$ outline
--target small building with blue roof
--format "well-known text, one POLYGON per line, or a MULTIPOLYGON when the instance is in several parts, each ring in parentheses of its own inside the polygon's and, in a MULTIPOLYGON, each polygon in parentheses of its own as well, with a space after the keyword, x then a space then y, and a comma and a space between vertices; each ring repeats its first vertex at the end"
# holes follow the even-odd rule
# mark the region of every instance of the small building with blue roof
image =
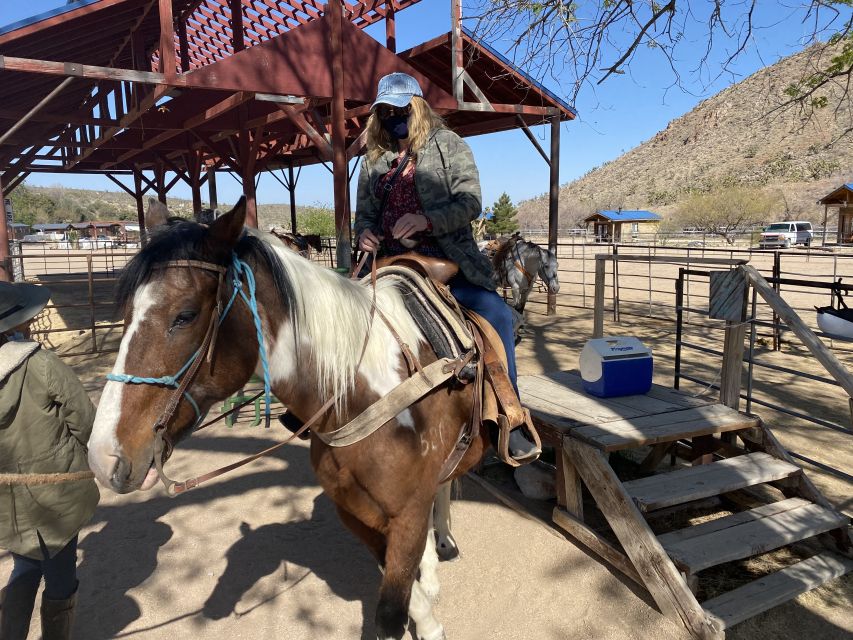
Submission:
POLYGON ((660 215, 646 210, 625 210, 621 209, 615 210, 600 210, 584 219, 587 228, 593 224, 594 235, 597 242, 618 243, 623 241, 623 225, 629 225, 628 233, 634 238, 640 233, 654 233, 657 229, 662 218, 660 215))
MULTIPOLYGON (((853 183, 847 183, 842 185, 818 201, 818 204, 823 204, 825 208, 824 215, 824 231, 827 227, 827 223, 828 211, 830 207, 838 207, 837 242, 840 244, 849 244, 853 243, 853 183)), ((824 244, 826 239, 824 236, 824 244)))

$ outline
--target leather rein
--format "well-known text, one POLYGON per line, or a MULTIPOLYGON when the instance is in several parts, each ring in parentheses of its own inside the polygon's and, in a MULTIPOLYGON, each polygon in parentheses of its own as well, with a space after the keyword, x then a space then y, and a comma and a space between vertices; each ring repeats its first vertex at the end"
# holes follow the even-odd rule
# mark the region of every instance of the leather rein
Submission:
MULTIPOLYGON (((197 487, 205 482, 274 452, 306 432, 335 404, 336 396, 330 397, 316 413, 295 432, 282 442, 233 463, 193 478, 178 482, 171 479, 165 473, 164 464, 175 448, 166 428, 173 418, 181 399, 185 396, 190 399, 187 391, 198 372, 204 359, 212 363, 218 329, 236 296, 235 292, 226 308, 222 309, 222 294, 225 274, 229 271, 224 266, 209 262, 193 260, 165 262, 160 268, 196 268, 218 273, 218 281, 215 305, 207 331, 200 347, 182 371, 181 382, 172 394, 164 410, 154 425, 154 464, 159 477, 169 495, 173 497, 197 487)), ((411 371, 422 371, 420 363, 384 315, 376 306, 376 259, 375 253, 371 272, 373 294, 367 330, 356 367, 356 372, 360 367, 370 336, 375 314, 379 315, 397 341, 411 371)), ((257 399, 263 392, 210 421, 195 428, 194 433, 221 420, 257 399)), ((355 280, 371 254, 366 253, 350 275, 355 280)), ((134 381, 122 378, 123 383, 134 381)), ((267 414, 267 427, 270 422, 267 414)))
POLYGON ((525 268, 520 253, 518 249, 518 243, 516 242, 513 247, 513 250, 515 254, 514 266, 526 277, 528 286, 529 287, 532 283, 535 278, 535 275, 531 276, 531 275, 525 268))

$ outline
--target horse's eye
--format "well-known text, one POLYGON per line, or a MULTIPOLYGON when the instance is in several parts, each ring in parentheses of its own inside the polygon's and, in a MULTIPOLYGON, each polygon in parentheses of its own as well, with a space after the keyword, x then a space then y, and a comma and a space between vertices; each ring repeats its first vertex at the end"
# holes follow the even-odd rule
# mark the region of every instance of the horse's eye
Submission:
POLYGON ((172 328, 177 328, 189 325, 195 320, 198 314, 194 311, 183 311, 176 316, 172 324, 172 328))

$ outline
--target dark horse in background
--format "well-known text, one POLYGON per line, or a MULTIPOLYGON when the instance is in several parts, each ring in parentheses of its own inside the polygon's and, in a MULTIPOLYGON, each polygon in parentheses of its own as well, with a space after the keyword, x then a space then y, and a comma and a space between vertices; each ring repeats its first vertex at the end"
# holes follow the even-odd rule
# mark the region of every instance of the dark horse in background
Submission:
POLYGON ((371 551, 383 570, 376 616, 376 634, 381 640, 402 638, 411 617, 419 640, 440 640, 446 634, 432 612, 432 602, 438 594, 436 538, 432 535, 433 507, 438 495, 449 495, 449 482, 480 462, 489 443, 486 428, 474 428, 472 444, 447 482, 440 484, 443 468, 464 424, 471 419, 475 385, 439 385, 362 441, 334 449, 318 437, 348 422, 400 384, 409 374, 401 343, 407 344, 424 366, 439 360, 406 307, 401 289, 380 279, 374 290, 303 258, 266 233, 244 231, 245 205, 244 201, 208 226, 192 222, 171 220, 152 230, 151 240, 127 266, 120 281, 118 300, 124 311, 124 333, 114 370, 104 388, 89 445, 89 464, 102 484, 121 494, 152 487, 157 481, 155 454, 165 463, 172 447, 158 448, 158 442, 179 443, 211 406, 239 390, 262 364, 258 343, 263 342, 272 391, 302 423, 319 413, 322 417, 311 426, 310 460, 323 489, 335 504, 341 520, 371 551), (218 339, 183 395, 172 394, 177 372, 205 349, 213 325, 218 326, 218 339), (256 292, 256 303, 238 298, 225 315, 216 299, 229 300, 235 288, 256 292), (163 419, 165 405, 178 400, 174 414, 163 419), (373 319, 373 295, 377 309, 389 324, 373 319), (318 411, 330 398, 336 400, 325 413, 318 411), (165 428, 155 434, 154 425, 164 419, 165 428))
POLYGON ((557 259, 553 252, 525 239, 517 233, 511 236, 480 244, 481 250, 491 259, 502 286, 511 288, 512 294, 511 306, 518 312, 522 313, 537 276, 541 278, 549 293, 557 293, 559 288, 557 259))

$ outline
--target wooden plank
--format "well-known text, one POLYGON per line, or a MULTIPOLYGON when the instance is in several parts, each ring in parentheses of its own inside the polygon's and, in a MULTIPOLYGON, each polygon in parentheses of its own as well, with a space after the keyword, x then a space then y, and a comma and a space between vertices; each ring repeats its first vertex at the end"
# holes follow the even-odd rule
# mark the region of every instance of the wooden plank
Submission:
POLYGON ((609 403, 600 398, 582 393, 579 393, 545 378, 535 377, 528 382, 527 388, 531 394, 555 404, 564 407, 568 417, 585 422, 600 422, 612 420, 618 420, 624 417, 632 417, 641 415, 643 411, 623 409, 628 415, 622 414, 609 403))
POLYGON ((674 531, 658 536, 658 539, 664 547, 697 537, 725 529, 732 526, 774 515, 796 508, 807 505, 812 503, 800 498, 790 498, 781 501, 768 504, 748 510, 674 531))
MULTIPOLYGON (((699 398, 689 395, 677 390, 659 385, 653 384, 649 392, 644 395, 683 407, 703 406, 715 403, 714 399, 699 398)), ((561 384, 572 386, 581 384, 579 375, 573 371, 560 371, 541 375, 549 378, 561 384)))
POLYGON ((584 521, 583 508, 582 485, 580 478, 574 465, 564 449, 561 448, 561 462, 563 486, 565 502, 564 502, 566 509, 573 517, 582 522, 584 521))
POLYGON ((609 564, 631 579, 638 585, 645 588, 643 581, 627 556, 571 514, 555 506, 552 515, 553 522, 563 529, 570 535, 602 558, 609 564))
POLYGON ((823 553, 793 565, 703 603, 703 607, 725 628, 729 628, 736 624, 811 590, 833 579, 844 575, 853 570, 853 560, 841 557, 831 553, 823 553))
POLYGON ((599 338, 603 337, 604 315, 604 306, 606 279, 606 265, 605 261, 611 256, 605 255, 596 255, 595 267, 594 294, 594 314, 592 338, 599 338))
POLYGON ((530 376, 543 382, 547 389, 552 389, 551 385, 556 384, 583 398, 588 398, 600 406, 605 407, 618 416, 625 417, 631 417, 643 414, 660 413, 681 409, 683 406, 646 394, 639 394, 605 398, 590 395, 583 389, 583 382, 579 375, 557 381, 553 377, 544 374, 530 376))
POLYGON ((746 316, 747 294, 747 282, 742 272, 736 269, 725 271, 711 271, 710 276, 709 305, 709 318, 726 320, 739 323, 744 321, 746 316))
POLYGON ((649 592, 664 614, 679 621, 698 638, 723 640, 722 628, 708 617, 667 555, 601 452, 577 440, 566 438, 564 442, 564 448, 602 511, 649 592))
POLYGON ((709 464, 686 468, 624 483, 624 488, 637 504, 642 511, 650 511, 661 508, 721 494, 754 485, 781 479, 801 472, 799 467, 777 459, 765 453, 755 453, 723 460, 709 464))
POLYGON ((704 407, 684 410, 586 426, 571 430, 571 437, 578 438, 606 451, 612 451, 639 446, 737 430, 753 427, 759 420, 738 413, 721 405, 712 405, 704 407))
POLYGON ((815 504, 809 503, 783 512, 741 523, 689 539, 663 546, 679 567, 690 573, 696 573, 704 569, 744 558, 751 557, 845 526, 849 521, 848 517, 815 504))
POLYGON ((853 376, 847 369, 802 320, 796 312, 787 304, 754 267, 746 265, 741 267, 758 293, 773 309, 780 318, 800 339, 816 358, 841 386, 849 396, 853 397, 853 376))

